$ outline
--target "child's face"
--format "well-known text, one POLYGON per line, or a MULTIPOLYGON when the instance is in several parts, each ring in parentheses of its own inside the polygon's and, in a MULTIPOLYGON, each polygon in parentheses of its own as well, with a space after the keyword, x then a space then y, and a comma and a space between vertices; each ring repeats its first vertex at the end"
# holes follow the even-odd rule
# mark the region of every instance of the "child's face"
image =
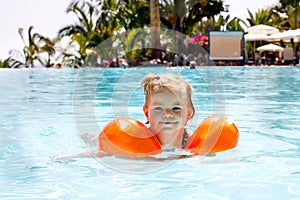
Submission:
POLYGON ((187 105, 185 98, 178 94, 173 93, 170 91, 162 91, 156 93, 151 97, 147 107, 144 107, 145 114, 149 121, 151 130, 156 134, 168 134, 172 133, 174 134, 178 133, 182 133, 185 126, 188 120, 192 115, 192 108, 187 105))

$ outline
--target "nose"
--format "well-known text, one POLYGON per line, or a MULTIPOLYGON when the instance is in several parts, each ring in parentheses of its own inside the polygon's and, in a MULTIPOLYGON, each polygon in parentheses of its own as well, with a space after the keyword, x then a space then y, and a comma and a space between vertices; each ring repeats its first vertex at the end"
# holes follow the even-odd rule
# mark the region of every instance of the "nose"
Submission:
POLYGON ((169 118, 173 117, 171 110, 172 109, 164 109, 163 117, 165 118, 169 118))

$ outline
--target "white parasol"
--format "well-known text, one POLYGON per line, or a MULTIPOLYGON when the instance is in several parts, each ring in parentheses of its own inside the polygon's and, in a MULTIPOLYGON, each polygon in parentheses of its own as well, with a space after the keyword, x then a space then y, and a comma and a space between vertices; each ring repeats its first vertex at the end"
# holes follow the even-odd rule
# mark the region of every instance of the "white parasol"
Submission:
POLYGON ((268 45, 264 45, 257 48, 258 51, 282 51, 285 49, 277 45, 273 44, 266 44, 268 45))
POLYGON ((271 26, 260 24, 261 25, 256 25, 248 28, 244 31, 250 34, 263 34, 268 35, 276 33, 280 32, 278 31, 280 30, 276 28, 271 26))
POLYGON ((269 40, 270 38, 270 37, 264 34, 253 34, 249 33, 244 35, 246 41, 262 41, 269 40))
POLYGON ((300 38, 300 29, 297 29, 293 30, 289 30, 278 33, 273 34, 269 37, 276 39, 284 40, 288 40, 292 39, 299 40, 300 38))

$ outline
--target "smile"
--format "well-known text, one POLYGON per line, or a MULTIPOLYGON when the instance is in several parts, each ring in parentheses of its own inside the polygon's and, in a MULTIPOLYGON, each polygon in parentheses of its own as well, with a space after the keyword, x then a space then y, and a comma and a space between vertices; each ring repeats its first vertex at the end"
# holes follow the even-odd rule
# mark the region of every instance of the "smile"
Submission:
POLYGON ((160 124, 174 124, 178 122, 176 122, 160 122, 160 124))

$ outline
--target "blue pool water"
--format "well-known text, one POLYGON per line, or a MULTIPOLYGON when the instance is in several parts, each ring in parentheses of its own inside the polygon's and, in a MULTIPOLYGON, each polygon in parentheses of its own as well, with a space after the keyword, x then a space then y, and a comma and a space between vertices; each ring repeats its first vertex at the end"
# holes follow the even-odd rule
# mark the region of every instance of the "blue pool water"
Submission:
POLYGON ((14 70, 6 69, 0 70, 0 186, 0 199, 176 199, 238 199, 300 199, 300 69, 296 67, 204 67, 193 70, 181 68, 157 68, 145 67, 128 69, 26 69, 14 70), (145 160, 132 160, 114 157, 107 157, 102 159, 84 158, 58 161, 50 158, 54 155, 73 155, 87 150, 92 151, 94 147, 84 144, 77 134, 86 133, 96 135, 109 120, 121 115, 125 115, 146 122, 142 110, 144 98, 139 82, 141 78, 150 72, 155 73, 179 73, 191 83, 195 90, 194 102, 197 114, 188 126, 191 130, 207 116, 214 114, 223 114, 233 118, 240 132, 238 147, 212 156, 199 156, 177 160, 169 160, 161 162, 145 160))

